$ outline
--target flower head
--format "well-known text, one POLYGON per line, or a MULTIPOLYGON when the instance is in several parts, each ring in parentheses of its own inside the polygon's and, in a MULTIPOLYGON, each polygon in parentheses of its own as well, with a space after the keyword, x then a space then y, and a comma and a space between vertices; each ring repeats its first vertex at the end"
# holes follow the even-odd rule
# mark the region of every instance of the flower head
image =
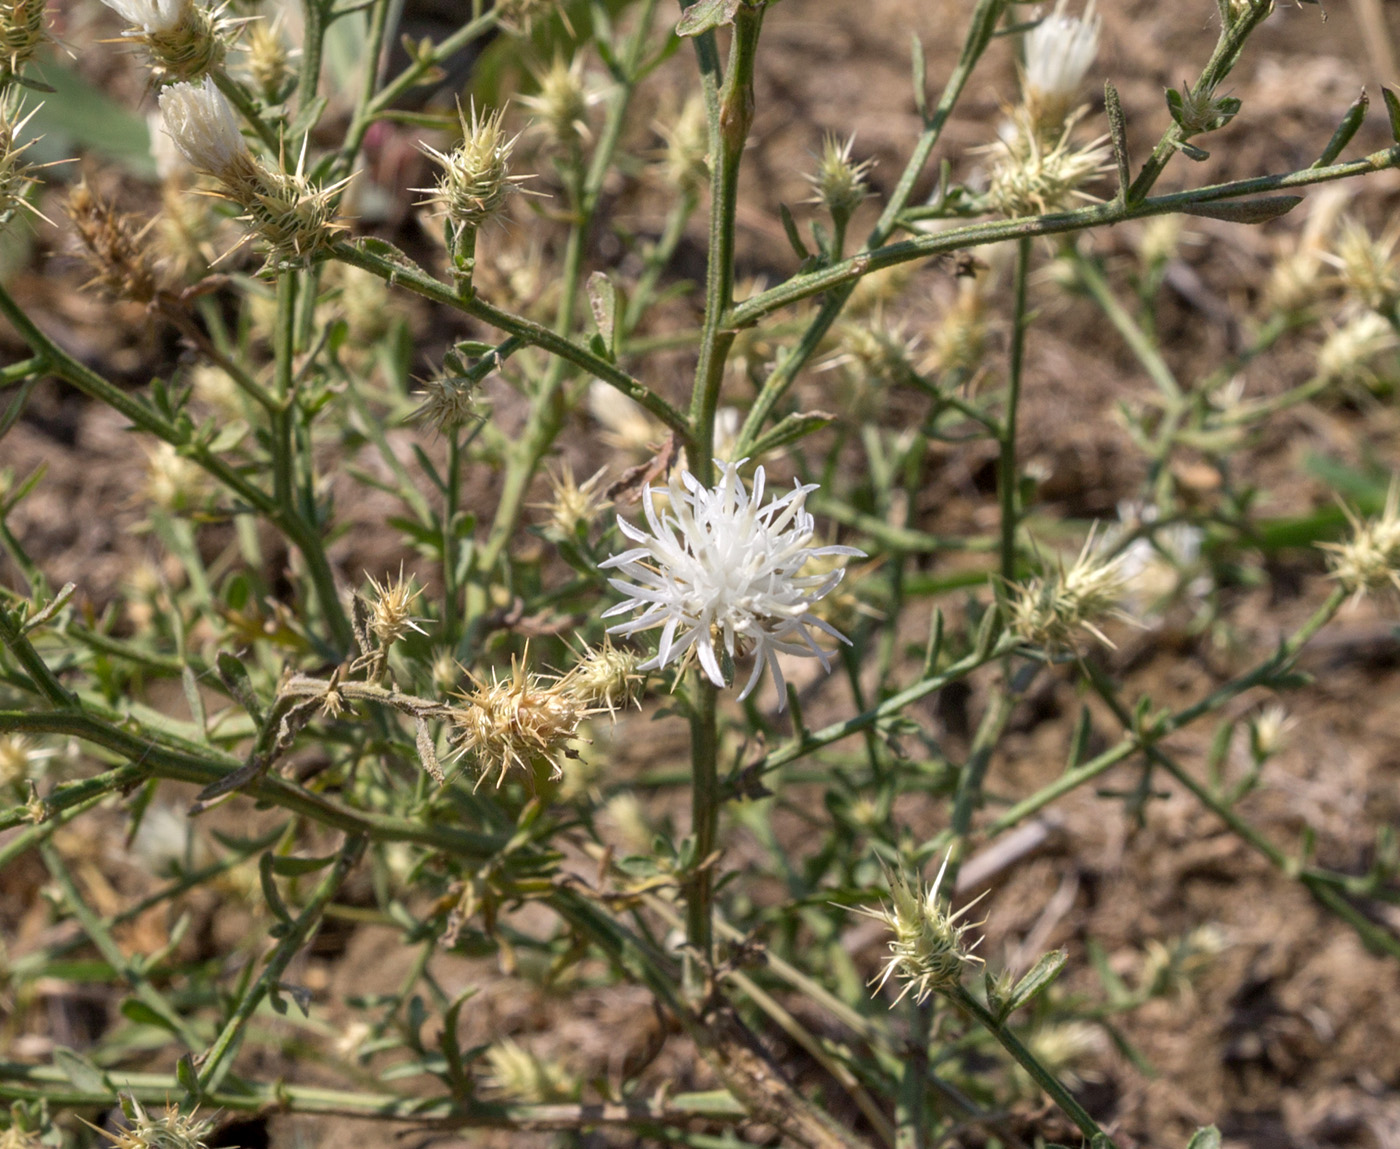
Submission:
POLYGON ((893 934, 888 946, 891 955, 882 973, 872 980, 877 993, 894 974, 906 983, 893 1005, 913 991, 916 1003, 922 1003, 935 991, 957 984, 963 964, 980 961, 963 941, 962 936, 972 925, 958 922, 977 902, 971 903, 951 915, 939 901, 939 889, 949 861, 946 856, 931 887, 924 888, 920 882, 901 873, 888 874, 892 905, 877 910, 858 908, 858 912, 885 923, 893 934))
POLYGON ((1095 0, 1089 0, 1082 16, 1077 18, 1065 15, 1066 0, 1058 0, 1053 12, 1041 20, 1026 37, 1024 82, 1025 102, 1037 125, 1052 133, 1057 133, 1077 97, 1080 86, 1097 52, 1100 21, 1095 11, 1095 0))
POLYGON ((604 617, 640 611, 639 617, 612 627, 610 633, 626 635, 662 627, 658 653, 637 669, 657 669, 697 657, 706 676, 717 686, 726 686, 719 646, 729 658, 752 651, 755 665, 739 698, 748 697, 768 665, 783 707, 783 680, 776 655, 782 653, 816 658, 829 670, 829 655, 815 643, 810 627, 846 643, 850 640, 811 612, 811 607, 835 588, 845 574, 841 569, 803 576, 808 560, 829 555, 865 556, 849 546, 812 546, 815 519, 805 511, 805 498, 817 485, 801 485, 762 506, 766 476, 761 466, 756 469, 751 494, 738 474, 742 462, 720 464, 721 476, 716 487, 707 488, 688 472, 673 474, 667 489, 647 488, 642 503, 650 534, 618 517, 620 531, 639 545, 602 563, 633 580, 610 579, 611 586, 630 597, 605 613, 604 617), (658 510, 656 495, 666 494, 670 509, 658 510))
POLYGON ((867 196, 869 190, 865 178, 874 161, 868 160, 852 162, 851 153, 855 139, 854 133, 844 141, 829 132, 824 139, 823 148, 816 171, 805 176, 815 191, 807 202, 825 206, 835 219, 845 221, 867 196))
POLYGON ((144 45, 150 54, 151 62, 157 81, 186 80, 206 73, 220 64, 225 54, 224 34, 229 22, 219 19, 219 11, 211 11, 192 0, 101 0, 105 5, 118 13, 130 26, 126 37, 144 45))
POLYGON ((1343 507, 1352 529, 1352 537, 1345 542, 1318 544, 1328 552, 1332 576, 1358 600, 1369 592, 1400 592, 1400 481, 1392 481, 1381 515, 1377 518, 1363 521, 1343 507))
POLYGON ((1078 650, 1079 632, 1083 631, 1111 646, 1099 625, 1110 617, 1133 621, 1119 606, 1129 590, 1129 551, 1107 557, 1092 531, 1075 562, 1067 569, 1061 564, 1053 574, 1031 578, 1027 583, 1013 587, 1010 626, 1020 637, 1052 654, 1078 650))
POLYGON ((240 130, 237 116, 227 98, 212 83, 174 83, 160 92, 159 103, 166 132, 194 171, 212 176, 231 186, 248 178, 255 164, 240 130))

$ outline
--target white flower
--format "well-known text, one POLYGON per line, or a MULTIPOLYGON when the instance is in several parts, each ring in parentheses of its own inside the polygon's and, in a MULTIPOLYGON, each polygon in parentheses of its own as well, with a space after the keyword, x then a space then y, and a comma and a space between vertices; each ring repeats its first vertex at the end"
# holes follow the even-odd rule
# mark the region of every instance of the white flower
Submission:
POLYGON ((247 145, 241 133, 237 116, 225 96, 213 84, 180 82, 166 87, 159 96, 159 104, 167 133, 183 156, 195 170, 229 181, 230 174, 251 164, 247 145))
POLYGON ((809 610, 840 583, 845 570, 803 576, 802 571, 810 559, 831 555, 863 557, 863 552, 847 546, 812 546, 815 519, 804 509, 806 496, 816 485, 802 485, 762 506, 765 484, 764 468, 756 468, 751 495, 738 474, 742 462, 722 464, 719 485, 709 490, 689 473, 673 474, 667 489, 647 488, 642 502, 650 534, 618 517, 622 534, 640 545, 602 563, 635 581, 609 579, 612 586, 630 598, 607 611, 604 617, 640 611, 638 618, 612 627, 610 633, 626 635, 662 626, 658 653, 638 668, 647 671, 698 657, 705 674, 717 687, 726 685, 717 650, 717 639, 730 658, 752 649, 755 665, 740 696, 741 701, 755 688, 765 664, 770 668, 782 708, 785 702, 784 681, 775 655, 781 653, 816 658, 829 670, 829 654, 816 645, 810 627, 846 643, 850 641, 809 610), (659 511, 654 498, 658 492, 668 495, 670 509, 659 511))
POLYGON ((1054 9, 1027 35, 1025 45, 1025 86, 1028 104, 1039 109, 1038 120, 1048 125, 1063 121, 1065 113, 1074 102, 1081 84, 1097 52, 1100 21, 1095 11, 1096 0, 1089 0, 1081 17, 1077 18, 1064 15, 1065 0, 1058 0, 1054 9))
POLYGON ((191 0, 101 0, 105 5, 115 11, 130 24, 148 34, 168 33, 176 29, 191 6, 191 0))

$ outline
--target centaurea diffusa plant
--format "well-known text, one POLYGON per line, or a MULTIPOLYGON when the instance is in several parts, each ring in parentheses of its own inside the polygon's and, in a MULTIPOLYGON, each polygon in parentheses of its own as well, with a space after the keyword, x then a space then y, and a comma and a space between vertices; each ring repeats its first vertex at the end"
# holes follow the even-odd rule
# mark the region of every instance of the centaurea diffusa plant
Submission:
MULTIPOLYGON (((100 477, 118 489, 70 586, 56 591, 48 478, 0 469, 0 917, 21 906, 26 948, 0 963, 14 1057, 0 1062, 0 1137, 53 1143, 127 1092, 144 1113, 330 1116, 403 1122, 425 1135, 485 1127, 632 1143, 718 1144, 760 1124, 790 1145, 872 1149, 986 1140, 1114 1143, 1070 1087, 1098 1072, 1131 1098, 1133 1068, 1105 1062, 1088 1034, 1153 1026, 1144 1002, 1180 990, 1219 947, 1187 960, 1150 937, 1138 979, 1097 954, 1105 919, 1077 893, 1080 875, 1116 867, 1101 899, 1122 899, 1165 793, 1221 824, 1276 892, 1299 887, 1378 955, 1400 956, 1383 904, 1400 898, 1389 831, 1319 850, 1259 800, 1302 753, 1282 753, 1274 696, 1310 714, 1295 662, 1351 595, 1396 586, 1396 499, 1362 473, 1344 479, 1373 520, 1352 535, 1306 476, 1261 499, 1253 443, 1324 398, 1330 435, 1359 421, 1335 403, 1339 369, 1387 403, 1395 259, 1321 195, 1295 269, 1220 341, 1169 342, 1182 297, 1217 319, 1180 264, 1204 215, 1221 229, 1286 215, 1298 191, 1400 166, 1400 141, 1346 159, 1366 108, 1358 100, 1309 166, 1199 187, 1189 139, 1246 110, 1224 91, 1269 3, 1222 0, 1217 45, 1181 71, 1198 79, 1174 100, 1136 80, 1124 100, 1097 54, 1099 11, 975 0, 962 38, 915 51, 913 117, 881 120, 879 182, 850 144, 856 117, 830 124, 812 211, 766 219, 747 168, 782 137, 799 153, 816 130, 771 101, 763 24, 792 18, 755 0, 689 4, 677 23, 656 0, 557 11, 538 3, 475 4, 438 40, 405 38, 399 3, 306 1, 299 20, 251 29, 239 57, 222 11, 194 0, 120 0, 152 60, 122 91, 160 90, 158 131, 195 171, 160 160, 161 196, 131 175, 93 167, 67 223, 94 262, 104 330, 55 341, 34 276, 0 276, 0 310, 31 357, 1 366, 3 459, 66 459, 57 439, 24 453, 53 378, 137 445, 100 477), (1063 870, 1058 894, 988 922, 981 986, 956 896, 1063 870), (1120 652, 1092 647, 1110 621, 1186 590, 1192 617, 1120 652), (963 98, 988 65, 1008 75, 1021 48, 1022 91, 1004 135, 963 98), (68 1051, 55 1028, 75 979, 104 1000, 102 1031, 68 1051), (1093 478, 1056 436, 1070 422, 1102 436, 1121 465, 1093 478), (107 354, 135 300, 179 331, 107 354), (1123 498, 1151 507, 1104 543, 1077 521, 1123 498), (462 91, 445 82, 490 33, 533 23, 534 48, 501 36, 462 91), (1135 825, 1110 864, 1073 822, 1087 817, 1135 825), (1314 611, 1292 630, 1235 609, 1247 597, 1314 611), (1164 704, 1156 660, 1190 650, 1193 672, 1164 704), (1045 564, 1031 540, 1089 534, 1077 560, 1045 564), (511 195, 516 142, 552 194, 511 195), (338 945, 377 947, 349 997, 338 945), (784 682, 784 654, 814 659, 829 675, 784 682), (542 1023, 525 1056, 504 1030, 527 1016, 542 1023), (743 220, 786 239, 792 253, 760 252, 743 220), (1069 334, 1044 355, 1040 317, 1054 314, 1069 334), (450 258, 422 227, 416 205, 440 218, 450 258), (262 266, 237 242, 235 216, 264 247, 262 266), (413 148, 429 131, 462 132, 461 144, 413 148), (495 222, 490 261, 476 262, 476 232, 495 222), (947 147, 951 125, 996 151, 947 147), (140 550, 106 589, 100 575, 135 544, 140 550), (946 858, 931 888, 913 874, 936 854, 946 858), (550 1044, 586 1032, 564 1062, 550 1044), (767 667, 776 705, 755 703, 767 667), (1081 102, 1103 90, 1104 124, 1081 102), (1228 755, 1248 741, 1243 782, 1228 755), (1322 539, 1338 585, 1323 588, 1322 539), (864 201, 871 230, 847 235, 864 201), (1355 853, 1370 870, 1322 864, 1355 853)), ((37 9, 17 6, 0 39, 10 145, 6 209, 50 195, 68 170, 28 168, 18 98, 37 9)), ((1123 1104, 1112 1116, 1137 1140, 1157 1139, 1123 1104)), ((85 468, 111 439, 81 426, 85 468)), ((1186 939, 1212 927, 1194 918, 1162 925, 1186 939)), ((1135 29, 1112 27, 1121 59, 1135 29)))

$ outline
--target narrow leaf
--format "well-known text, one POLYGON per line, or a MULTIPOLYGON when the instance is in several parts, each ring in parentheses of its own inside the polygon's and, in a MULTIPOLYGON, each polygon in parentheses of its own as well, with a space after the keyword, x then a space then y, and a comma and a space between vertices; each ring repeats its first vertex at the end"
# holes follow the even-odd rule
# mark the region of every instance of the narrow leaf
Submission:
POLYGON ((604 272, 596 271, 588 277, 586 287, 593 319, 605 349, 604 357, 613 360, 616 356, 615 324, 619 301, 618 288, 604 272))
POLYGON ((1363 124, 1369 108, 1369 98, 1364 89, 1347 109, 1332 136, 1317 161, 1311 167, 1316 168, 1328 166, 1335 161, 1363 124))
POLYGON ((1261 224, 1285 215, 1302 201, 1302 196, 1282 195, 1244 201, 1228 201, 1191 205, 1182 208, 1182 213, 1242 224, 1261 224))
POLYGON ((336 860, 337 855, 305 858, 290 856, 263 855, 272 857, 270 868, 274 874, 284 877, 294 877, 303 876, 320 871, 336 860))
POLYGON ((283 923, 291 923, 291 915, 276 885, 273 869, 273 857, 270 852, 262 855, 259 860, 259 873, 263 896, 273 914, 283 923))
POLYGON ((779 211, 781 220, 788 241, 794 252, 800 260, 804 261, 811 258, 811 253, 802 238, 795 221, 786 204, 779 203, 779 211))
POLYGON ((415 733, 416 747, 421 763, 426 771, 440 787, 446 784, 446 778, 436 756, 435 742, 426 720, 421 716, 416 716, 415 733))
POLYGON ((244 709, 259 727, 263 722, 263 712, 246 667, 235 655, 227 651, 219 651, 216 660, 216 669, 223 684, 230 694, 244 709))
POLYGON ((191 668, 187 665, 182 667, 181 676, 184 693, 195 725, 202 731, 207 732, 208 727, 206 711, 196 676, 191 668))
POLYGON ((53 1061, 74 1087, 84 1093, 113 1095, 116 1091, 110 1080, 95 1064, 72 1049, 62 1046, 56 1046, 53 1051, 53 1061))
POLYGON ((1006 1004, 1004 1017, 1032 1001, 1043 992, 1057 979, 1067 963, 1068 956, 1066 950, 1056 950, 1042 956, 1035 965, 1015 986, 1006 1004))
POLYGON ((1391 89, 1383 87, 1382 92, 1387 111, 1392 137, 1395 142, 1400 143, 1400 100, 1391 89))
POLYGON ((178 1082, 186 1090, 188 1107, 192 1109, 198 1105, 202 1099, 202 1092, 197 1072, 194 1067, 192 1055, 188 1052, 179 1059, 176 1068, 176 1077, 178 1082))
POLYGON ((1127 149, 1126 122, 1117 88, 1108 80, 1105 84, 1105 109, 1109 124, 1118 182, 1118 202, 1126 204, 1130 180, 1129 158, 1127 149))
POLYGON ((822 429, 834 422, 837 417, 833 414, 819 411, 800 414, 791 414, 786 416, 754 443, 751 449, 753 456, 758 457, 770 451, 789 444, 805 436, 822 429))

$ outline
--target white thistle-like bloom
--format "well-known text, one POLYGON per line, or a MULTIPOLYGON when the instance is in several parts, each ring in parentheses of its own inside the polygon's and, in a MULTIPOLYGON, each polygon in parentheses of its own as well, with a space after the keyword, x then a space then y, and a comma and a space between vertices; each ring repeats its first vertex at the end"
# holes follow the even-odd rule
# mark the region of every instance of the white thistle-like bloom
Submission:
POLYGON ((215 176, 228 182, 251 164, 251 156, 240 130, 237 115, 225 96, 213 84, 181 82, 170 85, 159 94, 159 105, 167 133, 179 151, 196 171, 215 176))
POLYGON ((148 34, 169 33, 177 28, 191 6, 191 0, 100 0, 103 4, 116 12, 131 25, 148 34))
POLYGON ((609 580, 628 600, 605 612, 604 618, 639 611, 639 618, 610 627, 610 634, 626 635, 661 627, 658 653, 637 669, 658 669, 696 657, 709 680, 721 688, 726 684, 719 657, 720 644, 730 658, 752 651, 755 664, 739 699, 751 694, 767 664, 778 692, 779 710, 785 705, 784 682, 776 656, 781 653, 816 658, 829 671, 829 654, 816 644, 811 628, 848 643, 844 635, 811 613, 811 607, 838 586, 844 569, 803 576, 807 561, 825 556, 865 557, 862 551, 848 546, 812 546, 815 519, 805 510, 805 499, 817 484, 801 485, 762 506, 766 476, 761 466, 756 469, 751 494, 738 474, 742 462, 721 464, 719 485, 707 489, 689 473, 673 474, 667 489, 647 488, 642 504, 650 534, 618 517, 619 530, 638 546, 601 563, 634 581, 609 580), (655 497, 660 492, 669 498, 669 508, 659 511, 655 497))
POLYGON ((1027 102, 1035 113, 1036 121, 1049 129, 1060 124, 1075 101, 1081 84, 1096 55, 1101 22, 1095 11, 1097 0, 1089 0, 1082 16, 1077 18, 1065 15, 1066 0, 1058 0, 1054 9, 1027 35, 1025 45, 1025 88, 1027 102))

